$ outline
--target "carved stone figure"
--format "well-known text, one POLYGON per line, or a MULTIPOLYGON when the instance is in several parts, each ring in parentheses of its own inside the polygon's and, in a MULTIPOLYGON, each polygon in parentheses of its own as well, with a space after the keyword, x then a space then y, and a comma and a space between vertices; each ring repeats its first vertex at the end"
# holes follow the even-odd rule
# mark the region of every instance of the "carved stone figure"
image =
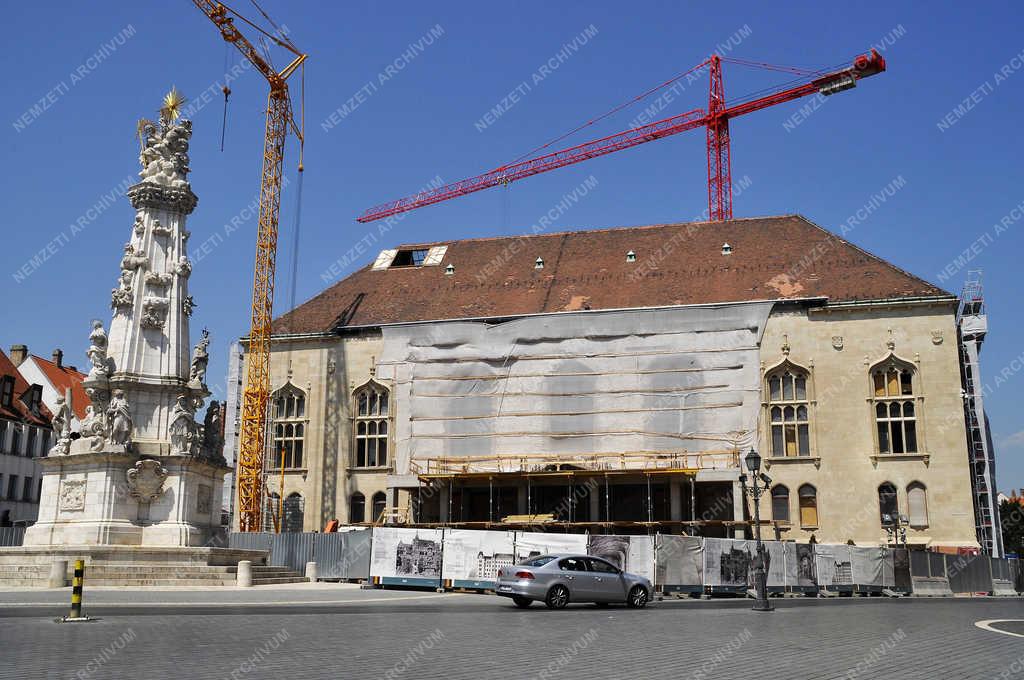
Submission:
POLYGON ((168 227, 162 225, 159 219, 154 219, 153 224, 152 230, 154 235, 159 236, 167 236, 171 234, 172 230, 168 227))
POLYGON ((64 396, 58 394, 56 401, 51 422, 53 432, 57 439, 56 443, 49 452, 49 455, 65 455, 70 452, 72 411, 64 396))
POLYGON ((139 158, 142 169, 139 174, 142 181, 172 188, 180 189, 188 186, 187 175, 190 170, 188 153, 191 134, 191 121, 183 120, 177 124, 169 124, 164 119, 160 128, 150 122, 143 127, 143 147, 139 158))
POLYGON ((130 307, 133 303, 132 286, 133 273, 129 270, 123 270, 118 281, 118 287, 112 290, 111 297, 111 305, 114 310, 130 307))
POLYGON ((107 408, 107 413, 109 430, 108 439, 112 444, 122 445, 126 447, 130 445, 133 426, 129 405, 122 389, 116 389, 107 408))
POLYGON ((183 313, 187 316, 191 316, 196 305, 192 296, 188 295, 183 298, 182 303, 182 309, 183 313))
POLYGON ((192 269, 192 265, 188 257, 184 255, 180 256, 176 267, 176 271, 179 276, 186 278, 190 276, 192 269))
POLYGON ((148 260, 146 256, 136 251, 135 247, 130 242, 124 246, 124 253, 120 265, 122 270, 133 270, 146 267, 148 260))
POLYGON ((194 419, 194 408, 192 399, 187 394, 182 394, 177 397, 176 403, 172 411, 169 429, 169 434, 171 446, 171 453, 175 455, 195 455, 195 451, 198 440, 198 427, 194 419))
POLYGON ((223 455, 224 439, 222 433, 222 415, 220 402, 213 400, 209 405, 204 419, 202 452, 204 457, 215 462, 220 462, 224 460, 223 455))
POLYGON ((139 323, 144 328, 162 329, 165 323, 169 300, 166 298, 151 296, 146 296, 143 301, 143 314, 139 323))
POLYGON ((106 378, 110 373, 110 367, 107 358, 107 336, 101 321, 94 319, 92 330, 90 334, 90 346, 87 351, 87 355, 92 365, 89 374, 89 378, 106 378))
POLYGON ((128 492, 130 496, 142 503, 150 503, 163 493, 163 486, 168 474, 159 461, 151 459, 145 459, 139 461, 125 472, 128 492))
POLYGON ((207 349, 209 345, 209 333, 207 329, 203 329, 201 338, 194 349, 191 362, 190 378, 190 382, 199 385, 205 385, 205 377, 209 358, 207 349))
POLYGON ((60 511, 80 511, 85 509, 86 480, 65 480, 61 482, 58 494, 58 507, 60 511))
POLYGON ((145 277, 146 283, 153 286, 163 288, 169 286, 172 279, 172 275, 168 273, 156 272, 148 272, 145 277))

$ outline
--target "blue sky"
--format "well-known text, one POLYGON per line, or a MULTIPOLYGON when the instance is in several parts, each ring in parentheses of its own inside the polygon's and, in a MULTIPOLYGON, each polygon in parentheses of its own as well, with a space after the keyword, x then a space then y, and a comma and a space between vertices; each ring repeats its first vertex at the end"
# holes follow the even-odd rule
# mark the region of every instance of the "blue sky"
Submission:
MULTIPOLYGON (((693 132, 409 214, 383 235, 353 218, 370 205, 416 191, 437 177, 449 182, 496 167, 698 63, 717 48, 741 59, 814 68, 839 64, 875 45, 883 48, 890 71, 818 106, 808 99, 757 112, 732 124, 733 180, 750 185, 735 201, 736 217, 800 212, 825 227, 837 229, 894 180, 903 186, 847 235, 856 244, 951 291, 959 291, 968 269, 983 269, 991 332, 982 353, 1002 489, 1024 486, 1024 425, 1018 405, 1024 398, 1024 319, 1021 315, 1019 255, 1023 241, 1020 120, 1024 117, 1024 42, 1019 33, 1023 12, 1016 3, 903 3, 849 11, 849 5, 791 2, 782 9, 757 3, 646 2, 642 9, 619 2, 464 2, 316 3, 267 0, 264 7, 310 57, 306 80, 306 174, 295 272, 296 146, 288 147, 276 304, 279 312, 318 293, 337 273, 353 272, 389 244, 522 232, 591 175, 599 185, 552 226, 559 229, 637 225, 696 218, 707 208, 704 133, 693 132), (544 73, 541 68, 560 52, 570 54, 544 73)), ((241 60, 197 9, 184 0, 172 3, 21 3, 7 6, 0 123, 7 227, 0 265, 7 278, 2 346, 25 342, 40 355, 62 346, 72 363, 83 365, 89 318, 109 318, 109 295, 133 214, 126 198, 111 198, 137 171, 135 121, 153 115, 171 84, 193 99, 192 186, 201 201, 190 222, 194 249, 210 239, 189 283, 198 303, 193 328, 209 327, 214 337, 211 382, 226 372, 226 347, 247 329, 256 219, 230 221, 248 216, 258 190, 266 85, 251 69, 233 81, 224 153, 219 150, 222 110, 218 83, 241 60), (68 238, 69 226, 85 216, 85 228, 68 238), (48 246, 46 261, 30 260, 48 246)), ((781 83, 786 76, 726 65, 726 95, 736 97, 781 83)), ((705 78, 676 89, 660 117, 706 106, 705 78)), ((569 143, 626 129, 644 107, 638 105, 589 128, 569 143)))

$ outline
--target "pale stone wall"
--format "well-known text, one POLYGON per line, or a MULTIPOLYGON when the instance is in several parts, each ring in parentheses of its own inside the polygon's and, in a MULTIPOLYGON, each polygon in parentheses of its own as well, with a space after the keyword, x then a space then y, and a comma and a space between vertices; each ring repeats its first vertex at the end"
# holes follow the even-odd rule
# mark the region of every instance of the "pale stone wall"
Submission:
MULTIPOLYGON (((352 493, 361 492, 366 500, 366 519, 370 520, 373 494, 386 491, 387 470, 352 470, 352 437, 351 414, 352 392, 372 378, 371 366, 381 353, 380 333, 343 337, 331 336, 286 340, 275 340, 271 356, 272 394, 289 383, 306 395, 306 429, 302 470, 285 470, 282 499, 298 492, 304 500, 304 531, 322 530, 327 521, 335 518, 345 524, 349 519, 349 503, 352 493)), ((271 474, 268 478, 269 491, 279 494, 281 486, 281 474, 271 474)))
MULTIPOLYGON (((811 458, 772 459, 767 409, 763 410, 760 422, 760 448, 774 484, 786 484, 790 493, 790 529, 781 533, 782 539, 809 540, 813 535, 818 542, 843 543, 851 539, 860 546, 884 542, 886 535, 881 526, 877 490, 884 481, 897 487, 900 513, 908 514, 907 485, 917 481, 927 486, 928 526, 908 529, 909 544, 976 546, 953 303, 920 304, 834 305, 810 310, 799 306, 777 307, 768 321, 761 348, 763 373, 785 360, 808 369, 811 406, 811 458), (888 357, 891 352, 915 367, 914 390, 918 414, 918 455, 879 457, 869 368, 888 357), (798 488, 807 482, 817 488, 819 527, 801 529, 798 488)), ((771 500, 766 496, 761 503, 762 518, 772 519, 771 500)))

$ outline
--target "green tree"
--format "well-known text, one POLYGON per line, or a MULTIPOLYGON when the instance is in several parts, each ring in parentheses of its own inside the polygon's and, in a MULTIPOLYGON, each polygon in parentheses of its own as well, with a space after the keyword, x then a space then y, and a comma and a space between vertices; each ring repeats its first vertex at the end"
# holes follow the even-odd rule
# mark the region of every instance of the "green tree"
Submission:
POLYGON ((1006 553, 1015 553, 1019 556, 1024 557, 1024 506, 1016 502, 1004 501, 1000 505, 1000 516, 1004 548, 1006 553))

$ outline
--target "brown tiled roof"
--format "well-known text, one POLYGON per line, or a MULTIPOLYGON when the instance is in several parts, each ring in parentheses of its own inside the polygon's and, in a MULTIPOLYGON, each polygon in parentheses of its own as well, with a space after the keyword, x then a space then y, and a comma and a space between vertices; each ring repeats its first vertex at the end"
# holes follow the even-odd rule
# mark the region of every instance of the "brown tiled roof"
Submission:
POLYGON ((40 403, 38 412, 32 412, 22 398, 26 399, 30 386, 6 354, 0 349, 0 378, 9 376, 14 378, 14 388, 11 406, 7 407, 0 403, 0 417, 22 421, 38 425, 49 426, 52 415, 45 405, 40 403))
POLYGON ((72 408, 76 417, 80 420, 85 417, 86 408, 91 402, 82 384, 86 375, 67 366, 59 366, 54 362, 32 354, 29 360, 34 360, 59 394, 63 395, 68 387, 72 389, 72 408))
POLYGON ((274 334, 326 332, 340 326, 370 326, 393 323, 464 318, 509 317, 536 313, 818 297, 847 301, 951 295, 945 291, 898 268, 798 215, 688 223, 441 242, 413 246, 448 245, 442 265, 374 270, 368 265, 273 322, 274 334), (733 247, 730 256, 721 254, 725 242, 733 247), (629 250, 635 251, 636 262, 626 262, 629 250), (453 276, 444 272, 448 263, 456 267, 453 276), (538 256, 545 262, 542 270, 534 267, 538 256))

